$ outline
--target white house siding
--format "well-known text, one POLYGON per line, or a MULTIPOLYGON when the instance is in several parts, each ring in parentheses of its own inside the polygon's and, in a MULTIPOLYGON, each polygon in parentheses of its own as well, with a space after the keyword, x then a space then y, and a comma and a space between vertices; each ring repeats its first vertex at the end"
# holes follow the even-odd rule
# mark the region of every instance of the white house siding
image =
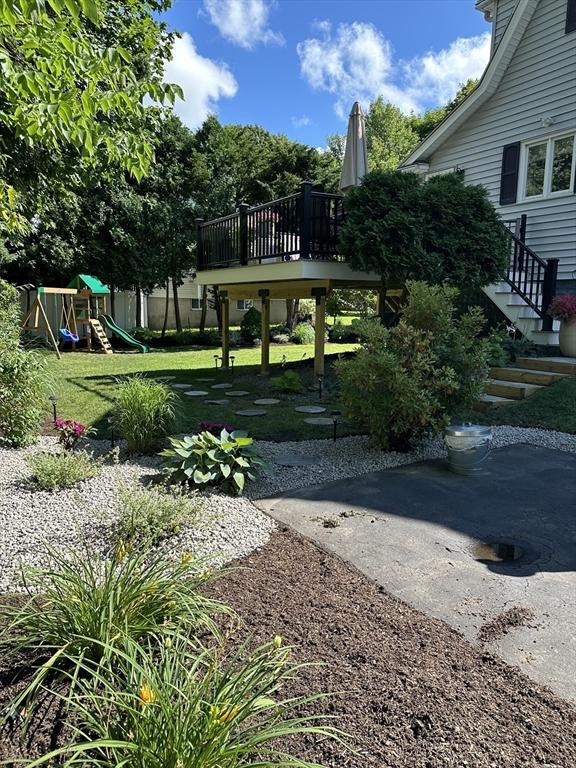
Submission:
POLYGON ((519 0, 497 0, 494 10, 492 23, 493 25, 493 31, 492 44, 494 50, 500 41, 513 14, 515 9, 518 4, 519 0))
MULTIPOLYGON (((565 34, 566 0, 541 0, 518 47, 495 95, 475 113, 429 158, 431 174, 458 166, 464 170, 466 183, 484 185, 503 219, 514 219, 523 214, 527 215, 527 243, 543 258, 560 258, 559 279, 576 279, 576 194, 540 200, 526 200, 513 205, 499 206, 502 147, 509 143, 543 138, 576 129, 576 33, 565 34), (553 125, 543 128, 542 117, 552 118, 553 125)), ((503 7, 511 2, 503 0, 498 4, 503 7)))

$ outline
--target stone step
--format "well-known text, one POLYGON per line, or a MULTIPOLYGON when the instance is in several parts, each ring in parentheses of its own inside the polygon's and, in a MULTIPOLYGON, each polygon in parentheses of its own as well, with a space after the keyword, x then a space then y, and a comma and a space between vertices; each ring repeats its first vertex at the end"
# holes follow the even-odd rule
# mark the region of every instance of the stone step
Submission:
POLYGON ((530 357, 526 358, 520 357, 516 359, 515 364, 517 368, 567 374, 568 375, 576 375, 576 358, 558 357, 530 357))
POLYGON ((489 379, 486 386, 485 391, 488 394, 495 395, 503 398, 507 398, 515 400, 520 400, 530 396, 543 387, 533 384, 495 379, 489 379))
POLYGON ((493 407, 501 405, 508 404, 516 402, 516 401, 512 399, 484 393, 480 398, 478 402, 478 406, 479 410, 486 411, 493 407))
POLYGON ((535 370, 513 367, 495 367, 490 369, 490 375, 493 379, 532 384, 543 386, 548 385, 565 377, 567 374, 550 371, 545 371, 535 370))

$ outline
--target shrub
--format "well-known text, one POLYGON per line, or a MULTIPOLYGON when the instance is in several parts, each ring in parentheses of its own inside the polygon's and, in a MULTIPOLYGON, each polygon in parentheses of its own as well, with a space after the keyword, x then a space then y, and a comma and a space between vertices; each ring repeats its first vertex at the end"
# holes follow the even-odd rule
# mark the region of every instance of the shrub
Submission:
POLYGON ((487 375, 489 347, 488 340, 478 338, 484 322, 481 311, 474 307, 459 318, 453 317, 455 290, 444 286, 430 286, 420 283, 408 283, 409 300, 400 324, 391 330, 385 329, 375 321, 366 321, 363 326, 364 342, 354 359, 336 361, 335 370, 340 385, 343 408, 350 419, 373 434, 383 447, 405 451, 425 435, 439 432, 453 416, 475 404, 483 390, 487 375))
POLYGON ((247 310, 240 324, 240 331, 242 340, 246 343, 251 344, 257 339, 261 339, 261 312, 254 307, 247 310))
POLYGON ((149 344, 157 340, 158 338, 158 333, 151 329, 144 327, 135 327, 129 330, 129 334, 138 340, 144 343, 149 344))
POLYGON ((288 370, 278 377, 271 377, 270 381, 270 385, 273 390, 281 392, 292 393, 301 392, 304 387, 301 379, 298 373, 292 370, 288 370))
POLYGON ((291 338, 292 342, 299 344, 312 344, 315 340, 315 328, 309 323, 299 323, 293 330, 291 338))
POLYGON ((204 421, 200 423, 199 428, 201 432, 207 431, 214 435, 219 436, 223 429, 229 432, 234 432, 234 427, 228 424, 223 422, 218 422, 204 421))
POLYGON ((70 700, 72 720, 77 725, 75 742, 59 751, 71 755, 65 765, 146 768, 164 768, 168 766, 197 766, 201 768, 239 768, 243 766, 313 768, 318 765, 289 755, 284 748, 278 751, 273 743, 278 739, 286 740, 299 734, 310 734, 320 738, 337 737, 338 731, 325 725, 327 716, 308 715, 304 707, 323 697, 319 696, 299 696, 283 699, 279 693, 283 685, 297 675, 299 667, 290 661, 291 649, 281 645, 281 637, 246 654, 245 649, 232 654, 223 647, 197 654, 196 649, 180 638, 170 647, 130 646, 129 650, 119 661, 119 677, 127 682, 120 689, 115 675, 99 674, 91 684, 83 684, 83 695, 70 700))
POLYGON ((95 457, 84 451, 72 453, 67 451, 62 453, 48 453, 44 452, 32 454, 26 459, 34 474, 34 478, 41 489, 51 491, 72 487, 80 482, 97 476, 100 472, 104 459, 95 457))
POLYGON ((41 356, 34 352, 16 347, 12 349, 0 349, 0 437, 4 443, 14 447, 21 447, 36 442, 44 413, 46 393, 49 381, 45 364, 41 356))
POLYGON ((160 455, 164 457, 165 475, 170 483, 189 483, 199 486, 215 486, 230 493, 242 494, 247 480, 255 480, 257 470, 265 464, 252 450, 253 440, 244 432, 228 432, 224 428, 218 437, 207 431, 180 439, 170 438, 171 448, 163 451, 160 455))
POLYGON ((146 328, 136 328, 129 331, 136 339, 156 348, 174 347, 197 346, 218 346, 220 343, 220 336, 217 330, 211 329, 205 331, 201 331, 194 329, 185 329, 180 332, 174 331, 169 331, 162 337, 160 332, 146 328))
POLYGON ((167 488, 154 486, 147 488, 134 486, 121 489, 116 506, 119 513, 117 528, 118 539, 130 546, 143 547, 155 546, 162 540, 172 535, 177 535, 185 525, 193 525, 198 521, 202 506, 198 499, 179 488, 167 488))
POLYGON ((59 442, 65 450, 73 450, 79 441, 95 431, 93 428, 89 428, 85 425, 79 422, 72 420, 56 418, 54 421, 54 428, 58 435, 59 442))
POLYGON ((162 383, 138 376, 134 376, 120 383, 112 414, 114 425, 119 433, 126 439, 129 452, 147 453, 152 452, 166 436, 174 424, 174 404, 177 397, 170 387, 162 383))
POLYGON ((346 325, 337 323, 330 328, 328 332, 330 342, 337 343, 353 343, 359 341, 359 330, 357 321, 353 321, 350 325, 346 325))
POLYGON ((284 325, 275 325, 270 327, 270 337, 272 340, 275 335, 291 335, 291 329, 284 325))
POLYGON ((276 334, 272 336, 272 341, 277 344, 289 344, 290 342, 290 335, 286 333, 287 334, 276 334))
POLYGON ((557 319, 564 320, 570 320, 576 316, 576 295, 564 294, 555 297, 549 307, 548 314, 557 319))
POLYGON ((4 604, 0 606, 4 627, 0 639, 0 647, 4 653, 49 659, 36 668, 26 686, 11 704, 11 712, 15 711, 25 702, 32 700, 39 690, 66 675, 72 687, 84 676, 108 665, 114 667, 132 642, 140 642, 147 637, 175 639, 181 634, 189 638, 193 630, 201 628, 216 632, 212 616, 225 610, 225 606, 206 597, 199 588, 210 578, 188 555, 177 561, 131 552, 121 545, 114 558, 102 561, 86 556, 85 552, 69 551, 62 555, 49 550, 50 564, 27 575, 28 600, 23 603, 4 604))

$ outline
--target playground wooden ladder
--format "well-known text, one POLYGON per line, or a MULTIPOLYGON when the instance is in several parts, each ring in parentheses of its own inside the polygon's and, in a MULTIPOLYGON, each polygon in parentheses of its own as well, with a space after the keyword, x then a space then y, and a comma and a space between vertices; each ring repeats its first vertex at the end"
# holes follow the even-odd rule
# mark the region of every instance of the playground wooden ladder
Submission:
POLYGON ((113 354, 113 349, 99 320, 92 318, 89 321, 91 329, 92 329, 98 342, 101 346, 106 354, 113 354))

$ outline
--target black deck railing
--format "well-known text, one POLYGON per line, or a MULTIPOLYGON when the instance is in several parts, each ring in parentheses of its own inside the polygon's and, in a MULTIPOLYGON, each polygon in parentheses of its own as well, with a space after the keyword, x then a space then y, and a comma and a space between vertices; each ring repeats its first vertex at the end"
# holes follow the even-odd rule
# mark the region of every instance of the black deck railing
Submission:
POLYGON ((542 320, 542 330, 550 332, 553 328, 553 319, 547 313, 556 291, 558 264, 558 258, 544 260, 528 247, 525 242, 527 219, 525 214, 517 219, 504 222, 510 237, 510 258, 507 272, 504 277, 505 281, 510 285, 514 292, 521 296, 542 320))
POLYGON ((217 268, 302 259, 333 261, 344 261, 338 249, 339 235, 344 216, 342 195, 323 193, 314 191, 310 182, 303 182, 300 192, 259 206, 240 205, 236 213, 209 222, 197 221, 197 267, 199 271, 217 268))

